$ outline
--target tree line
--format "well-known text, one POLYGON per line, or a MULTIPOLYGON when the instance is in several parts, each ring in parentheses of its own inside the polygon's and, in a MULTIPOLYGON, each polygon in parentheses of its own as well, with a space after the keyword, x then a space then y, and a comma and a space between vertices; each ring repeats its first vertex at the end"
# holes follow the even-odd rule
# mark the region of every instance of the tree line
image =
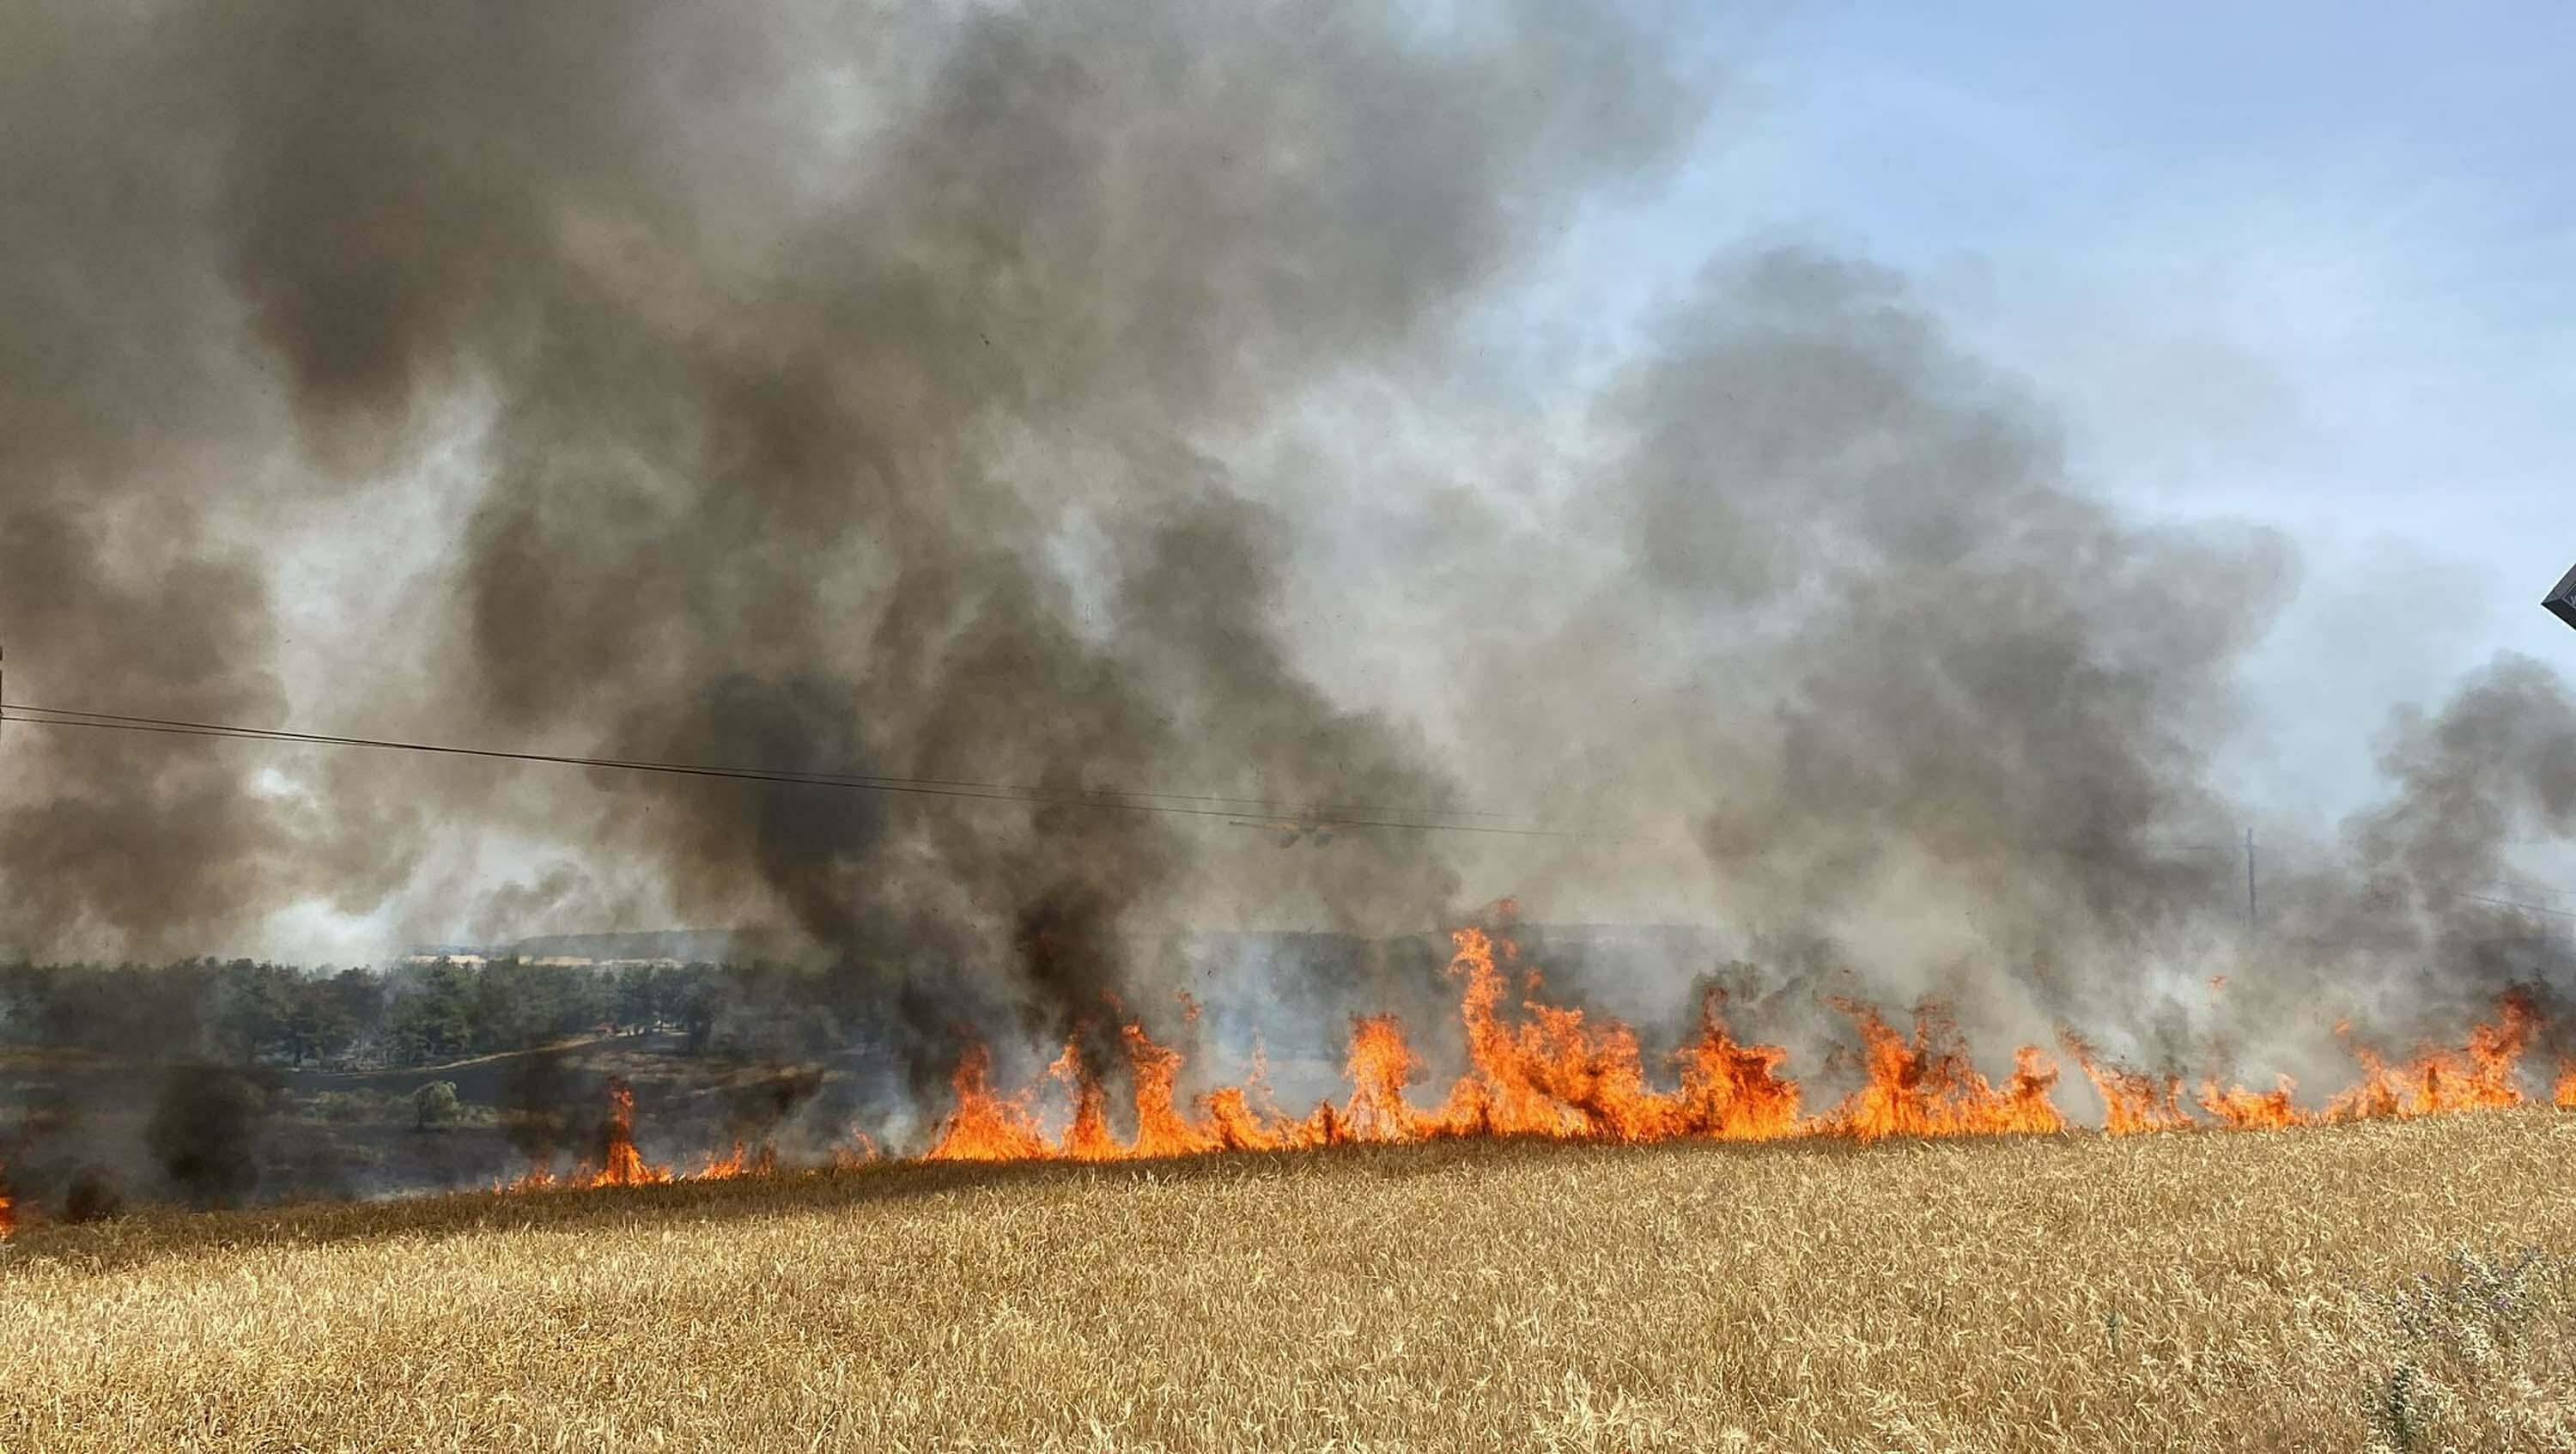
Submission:
POLYGON ((0 1044, 289 1065, 410 1066, 532 1047, 579 1035, 667 1030, 685 1033, 692 1048, 703 1047, 727 983, 769 969, 708 963, 564 965, 517 960, 404 962, 387 968, 307 969, 262 961, 201 958, 154 965, 0 964, 0 1044))

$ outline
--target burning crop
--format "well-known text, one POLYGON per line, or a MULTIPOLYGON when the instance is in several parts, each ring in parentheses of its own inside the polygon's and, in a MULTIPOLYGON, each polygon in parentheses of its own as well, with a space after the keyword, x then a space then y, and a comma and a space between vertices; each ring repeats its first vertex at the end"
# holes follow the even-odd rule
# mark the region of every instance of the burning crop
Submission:
MULTIPOLYGON (((1344 1089, 1297 1113, 1276 1103, 1257 1044, 1245 1079, 1189 1093, 1186 1055, 1123 1016, 1113 1037, 1077 1030, 1034 1082, 1012 1090, 996 1083, 990 1048, 970 1040, 950 1075, 951 1102, 917 1159, 928 1162, 1105 1162, 1503 1138, 1636 1145, 1666 1142, 2053 1136, 2077 1127, 2057 1101, 2060 1061, 2038 1045, 2019 1046, 2001 1079, 1980 1072, 1954 1017, 1930 1002, 1901 1024, 1857 999, 1828 1000, 1851 1028, 1857 1086, 1828 1098, 1791 1073, 1788 1048, 1737 1038, 1719 991, 1704 994, 1690 1035, 1668 1054, 1650 1055, 1630 1025, 1548 999, 1545 982, 1502 928, 1463 927, 1451 935, 1464 1072, 1438 1086, 1404 1019, 1390 1013, 1352 1015, 1342 1060, 1344 1089)), ((2459 1044, 2392 1056, 2337 1026, 2359 1070, 2349 1087, 2304 1105, 2287 1075, 2265 1090, 2121 1067, 2072 1029, 2057 1040, 2103 1103, 2099 1131, 2111 1137, 2405 1120, 2542 1103, 2576 1111, 2576 1062, 2560 1062, 2544 1092, 2526 1092, 2520 1064, 2544 1028, 2534 1000, 2513 992, 2459 1044)), ((494 1189, 520 1193, 766 1178, 794 1170, 774 1144, 737 1139, 688 1159, 652 1160, 639 1138, 636 1092, 625 1080, 611 1079, 593 1148, 566 1170, 548 1153, 494 1189)), ((855 1126, 826 1163, 843 1170, 885 1160, 875 1139, 855 1126)), ((0 1238, 27 1211, 0 1183, 0 1238)))
POLYGON ((2101 1063, 2090 1043, 2072 1032, 2061 1032, 2061 1041, 2105 1103, 2105 1133, 2116 1135, 2188 1129, 2196 1124, 2181 1104, 2182 1084, 2180 1076, 2158 1077, 2101 1063))
MULTIPOLYGON (((971 1046, 955 1072, 956 1103, 926 1157, 933 1160, 1111 1160, 1487 1137, 1597 1142, 2050 1135, 2071 1129, 2054 1097, 2061 1069, 2043 1048, 2022 1045, 2000 1083, 1979 1073, 1953 1020, 1935 1004, 1918 1009, 1910 1030, 1899 1030, 1870 1005, 1835 999, 1859 1038, 1862 1084, 1838 1102, 1814 1111, 1781 1046, 1739 1042, 1710 994, 1691 1040, 1666 1059, 1672 1089, 1662 1089, 1630 1027, 1545 1001, 1534 971, 1516 1015, 1504 1003, 1518 948, 1496 931, 1467 927, 1452 934, 1468 1069, 1435 1099, 1412 1094, 1425 1069, 1402 1020, 1388 1013, 1353 1017, 1345 1061, 1347 1092, 1297 1117, 1274 1108, 1262 1082, 1215 1087, 1183 1105, 1177 1091, 1184 1058, 1130 1020, 1119 1029, 1134 1097, 1131 1140, 1112 1130, 1109 1092, 1074 1040, 1048 1069, 1071 1103, 1065 1129, 1050 1136, 1037 1109, 1039 1086, 1005 1096, 991 1088, 989 1053, 971 1046)), ((2188 1101, 2181 1075, 2153 1075, 2108 1063, 2071 1030, 2060 1041, 2105 1103, 2102 1131, 2115 1136, 2209 1128, 2251 1130, 2436 1115, 2525 1105, 2518 1067, 2540 1024, 2530 999, 2512 993, 2460 1049, 2429 1049, 2401 1063, 2354 1044, 2361 1077, 2318 1109, 2302 1108, 2286 1075, 2266 1092, 2206 1079, 2188 1101)), ((2555 1104, 2576 1109, 2576 1065, 2555 1083, 2555 1104)))
MULTIPOLYGON (((995 1087, 989 1049, 970 1042, 951 1075, 952 1104, 920 1159, 933 1162, 1116 1161, 1488 1138, 1624 1143, 2025 1136, 2062 1134, 2074 1126, 2055 1100, 2060 1064, 2040 1046, 2021 1046, 2000 1082, 1980 1073, 1953 1018, 1929 1003, 1902 1030, 1867 1003, 1832 999, 1858 1038, 1860 1086, 1822 1106, 1787 1071, 1788 1049, 1736 1039, 1717 991, 1706 994, 1690 1039, 1654 1065, 1629 1025, 1543 1000, 1544 982, 1505 932, 1470 926, 1451 935, 1467 1069, 1436 1096, 1419 1094, 1426 1063, 1397 1015, 1353 1015, 1343 1063, 1346 1091, 1297 1115, 1276 1106, 1257 1057, 1250 1078, 1184 1098, 1185 1055, 1128 1018, 1114 1037, 1129 1096, 1121 1117, 1106 1069, 1085 1053, 1088 1035, 1073 1035, 1035 1083, 1010 1092, 995 1087), (1516 1007, 1506 1002, 1516 972, 1525 994, 1516 1007)), ((2248 1131, 2429 1116, 2525 1105, 2519 1063, 2541 1026, 2530 999, 2511 993, 2459 1049, 2434 1048, 2397 1062, 2344 1036, 2361 1070, 2356 1082, 2314 1109, 2300 1105, 2287 1075, 2264 1091, 2204 1079, 2188 1097, 2182 1076, 2151 1074, 2109 1063, 2079 1033, 2062 1031, 2059 1042, 2103 1101, 2102 1133, 2117 1136, 2213 1129, 2248 1131)), ((504 1185, 509 1191, 622 1186, 771 1175, 781 1168, 775 1148, 736 1144, 689 1172, 648 1161, 635 1144, 633 1091, 613 1082, 598 1156, 561 1175, 545 1164, 504 1185)), ((2576 1063, 2560 1070, 2550 1097, 2560 1109, 2576 1109, 2576 1063)), ((857 1131, 836 1165, 878 1160, 875 1142, 857 1131)))
POLYGON ((676 1175, 670 1166, 647 1161, 634 1140, 635 1099, 631 1086, 621 1080, 612 1080, 608 1089, 608 1114, 601 1130, 599 1156, 581 1161, 569 1174, 557 1175, 549 1159, 541 1160, 518 1178, 501 1184, 502 1191, 529 1191, 666 1184, 675 1180, 718 1180, 775 1172, 778 1159, 774 1148, 765 1146, 751 1153, 737 1140, 728 1156, 710 1157, 698 1171, 684 1176, 676 1175))
POLYGON ((2239 1085, 2222 1090, 2215 1080, 2203 1081, 2198 1098, 2201 1108, 2223 1126, 2238 1129, 2278 1129, 2307 1123, 2308 1117, 2293 1102, 2294 1081, 2283 1074, 2271 1092, 2257 1093, 2239 1085))

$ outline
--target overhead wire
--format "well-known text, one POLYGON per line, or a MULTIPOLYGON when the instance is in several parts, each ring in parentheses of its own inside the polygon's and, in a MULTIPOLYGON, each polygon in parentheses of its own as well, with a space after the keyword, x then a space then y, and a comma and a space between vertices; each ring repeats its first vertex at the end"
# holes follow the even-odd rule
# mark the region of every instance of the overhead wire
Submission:
POLYGON ((1378 828, 1527 837, 1613 839, 1621 835, 1551 826, 1507 826, 1536 820, 1473 810, 1395 808, 1354 805, 1309 806, 1270 800, 1110 788, 1066 790, 1011 783, 749 768, 474 747, 101 712, 0 701, 0 720, 30 725, 400 751, 493 760, 964 799, 1234 819, 1247 811, 1276 813, 1299 828, 1378 828), (1508 823, 1414 822, 1432 817, 1501 818, 1508 823), (1192 803, 1231 804, 1227 807, 1192 807, 1192 803))
POLYGON ((2559 919, 2576 920, 2576 912, 2545 907, 2477 893, 2457 892, 2454 897, 2502 908, 2559 919))

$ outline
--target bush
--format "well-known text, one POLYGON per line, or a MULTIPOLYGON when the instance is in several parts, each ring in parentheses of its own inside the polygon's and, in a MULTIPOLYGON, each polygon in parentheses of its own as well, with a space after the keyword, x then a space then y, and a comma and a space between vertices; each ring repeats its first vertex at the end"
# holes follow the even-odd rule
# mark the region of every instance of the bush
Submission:
POLYGON ((455 1084, 449 1081, 433 1081, 420 1086, 413 1096, 416 1112, 416 1128, 423 1130, 436 1126, 453 1125, 462 1119, 462 1108, 455 1084))

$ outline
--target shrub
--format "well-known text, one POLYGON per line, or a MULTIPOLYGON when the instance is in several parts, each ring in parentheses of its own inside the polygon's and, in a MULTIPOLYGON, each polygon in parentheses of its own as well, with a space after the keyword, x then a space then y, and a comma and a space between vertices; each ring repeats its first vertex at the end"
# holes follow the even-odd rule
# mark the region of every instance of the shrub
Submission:
POLYGON ((425 1130, 435 1126, 453 1125, 462 1119, 462 1109, 455 1084, 449 1081, 433 1081, 420 1086, 414 1094, 417 1128, 425 1130))

